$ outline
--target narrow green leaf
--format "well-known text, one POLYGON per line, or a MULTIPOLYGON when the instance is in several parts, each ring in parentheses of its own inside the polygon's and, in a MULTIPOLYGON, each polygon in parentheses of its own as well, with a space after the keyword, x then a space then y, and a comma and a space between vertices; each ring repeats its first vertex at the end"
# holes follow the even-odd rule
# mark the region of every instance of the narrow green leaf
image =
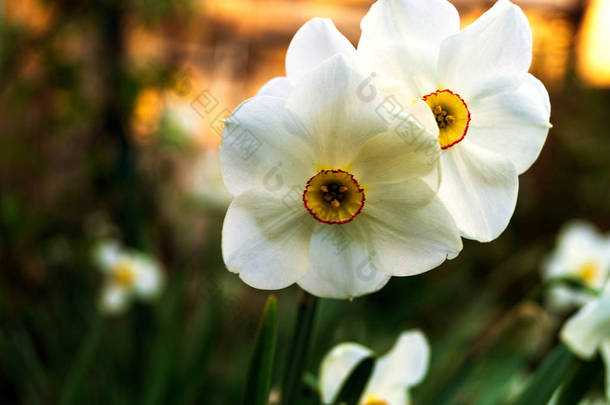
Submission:
POLYGON ((342 386, 335 400, 333 405, 358 405, 361 397, 368 381, 372 373, 375 359, 372 357, 368 357, 361 361, 354 369, 342 386))
POLYGON ((297 316, 293 333, 286 366, 284 370, 284 378, 282 386, 282 390, 281 405, 296 405, 298 397, 302 394, 303 384, 302 377, 307 364, 308 354, 314 327, 314 322, 318 304, 318 298, 302 290, 299 300, 297 316))
POLYGON ((578 361, 575 357, 565 345, 559 344, 544 360, 535 373, 530 379, 526 387, 519 397, 514 403, 514 405, 546 405, 556 389, 565 381, 570 378, 578 361))
POLYGON ((598 356, 594 361, 586 362, 580 361, 575 371, 569 379, 564 383, 558 398, 556 405, 571 405, 580 403, 595 383, 603 383, 603 373, 604 367, 601 360, 598 356))
POLYGON ((266 405, 268 404, 273 364, 277 339, 277 300, 274 296, 270 296, 267 301, 257 334, 248 373, 245 392, 243 400, 243 405, 266 405))
POLYGON ((62 390, 60 403, 64 405, 77 404, 79 393, 83 386, 84 377, 89 369, 94 358, 100 341, 102 330, 103 321, 99 318, 94 321, 89 335, 81 345, 75 361, 68 375, 62 390))

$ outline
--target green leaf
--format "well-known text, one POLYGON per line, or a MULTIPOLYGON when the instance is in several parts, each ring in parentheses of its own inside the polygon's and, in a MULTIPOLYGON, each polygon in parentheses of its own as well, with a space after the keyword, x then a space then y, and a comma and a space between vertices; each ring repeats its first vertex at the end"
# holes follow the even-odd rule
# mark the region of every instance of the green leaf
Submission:
POLYGON ((570 405, 580 403, 581 401, 591 389, 594 384, 599 383, 603 384, 603 373, 604 367, 601 360, 598 356, 594 361, 586 362, 580 361, 575 371, 569 379, 564 383, 558 398, 556 405, 570 405))
POLYGON ((98 348, 101 337, 103 325, 102 319, 98 318, 94 320, 89 336, 84 341, 81 346, 64 385, 62 389, 60 403, 63 405, 75 404, 79 402, 78 398, 80 390, 85 386, 86 374, 90 368, 98 348))
POLYGON ((564 345, 560 344, 546 357, 535 373, 530 379, 526 387, 519 397, 514 403, 514 405, 546 405, 553 394, 558 387, 571 376, 578 361, 568 348, 564 345))
POLYGON ((372 373, 375 359, 373 357, 369 357, 362 360, 354 369, 342 386, 335 400, 333 405, 358 405, 360 399, 368 381, 372 373))
POLYGON ((277 300, 274 296, 270 296, 267 301, 265 309, 260 323, 255 342, 254 349, 250 363, 243 402, 244 405, 266 405, 268 404, 273 364, 277 339, 277 300))
POLYGON ((284 373, 284 378, 282 386, 282 392, 281 405, 295 405, 299 396, 303 393, 303 372, 307 364, 309 349, 314 327, 314 322, 318 304, 318 298, 302 290, 299 300, 297 316, 289 350, 290 355, 287 358, 287 362, 284 373))

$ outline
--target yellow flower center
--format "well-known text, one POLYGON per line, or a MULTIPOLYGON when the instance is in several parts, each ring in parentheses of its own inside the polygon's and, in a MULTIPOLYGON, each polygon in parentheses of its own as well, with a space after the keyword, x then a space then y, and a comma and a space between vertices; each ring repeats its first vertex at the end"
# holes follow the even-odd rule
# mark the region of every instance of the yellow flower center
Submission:
POLYGON ((112 269, 112 281, 119 286, 127 289, 132 287, 135 281, 135 274, 132 267, 130 263, 125 262, 121 262, 112 269))
POLYGON ((364 205, 365 199, 364 191, 360 186, 356 179, 349 173, 342 170, 322 170, 308 181, 303 196, 303 200, 305 207, 316 220, 328 224, 343 224, 352 221, 361 211, 364 205))
POLYGON ((439 143, 442 149, 446 149, 462 141, 467 133, 470 122, 470 113, 465 102, 459 95, 448 90, 439 90, 423 97, 423 99, 428 105, 434 114, 439 130, 439 143))
POLYGON ((387 401, 372 397, 371 397, 363 404, 366 405, 389 405, 387 401))
POLYGON ((600 271, 600 267, 597 263, 593 262, 587 262, 583 264, 578 268, 577 275, 586 285, 591 286, 594 284, 598 277, 600 271))

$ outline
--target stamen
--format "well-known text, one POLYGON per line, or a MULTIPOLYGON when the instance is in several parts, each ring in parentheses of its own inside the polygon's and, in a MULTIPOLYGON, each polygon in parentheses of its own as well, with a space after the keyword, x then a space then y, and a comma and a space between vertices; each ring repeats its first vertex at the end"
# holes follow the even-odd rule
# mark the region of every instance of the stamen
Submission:
POLYGON ((365 199, 363 190, 352 175, 342 170, 323 170, 314 176, 308 181, 303 195, 303 199, 305 207, 315 219, 321 222, 329 224, 341 224, 349 222, 359 214, 363 207, 365 199))
POLYGON ((440 90, 427 95, 423 98, 430 108, 434 115, 439 129, 439 143, 442 149, 448 148, 460 142, 465 136, 469 127, 470 119, 470 113, 466 104, 459 95, 448 90, 440 90))

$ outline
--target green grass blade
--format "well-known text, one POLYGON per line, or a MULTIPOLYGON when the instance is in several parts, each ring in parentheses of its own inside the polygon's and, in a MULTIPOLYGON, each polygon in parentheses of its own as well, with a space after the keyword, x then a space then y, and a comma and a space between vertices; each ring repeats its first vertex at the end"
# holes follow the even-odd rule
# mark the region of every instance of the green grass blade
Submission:
POLYGON ((277 317, 277 300, 274 296, 270 296, 267 301, 257 334, 254 349, 250 363, 243 402, 244 405, 266 405, 268 404, 273 364, 276 350, 278 322, 277 317))
POLYGON ((361 361, 343 384, 334 402, 334 405, 358 405, 363 392, 373 370, 375 358, 370 357, 361 361))
POLYGON ((598 383, 602 388, 603 384, 604 365, 599 357, 593 361, 587 362, 580 361, 572 376, 565 382, 555 405, 569 405, 581 403, 581 401, 591 389, 593 385, 598 383))
POLYGON ((546 405, 553 394, 558 387, 571 376, 579 361, 575 357, 565 345, 559 344, 544 360, 535 373, 530 379, 524 390, 513 405, 546 405))
POLYGON ((88 371, 99 345, 102 329, 103 321, 99 318, 95 320, 88 338, 82 343, 72 368, 69 373, 61 393, 61 405, 77 404, 79 393, 83 385, 84 377, 88 371))

